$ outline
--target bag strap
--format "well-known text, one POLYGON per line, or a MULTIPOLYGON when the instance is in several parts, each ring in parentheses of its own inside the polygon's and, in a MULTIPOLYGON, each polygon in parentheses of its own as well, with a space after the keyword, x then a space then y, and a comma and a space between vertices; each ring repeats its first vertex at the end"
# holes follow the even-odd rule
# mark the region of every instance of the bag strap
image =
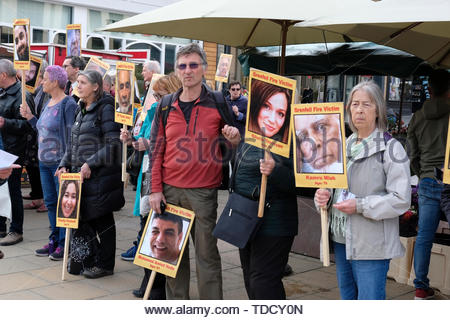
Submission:
POLYGON ((228 105, 222 92, 220 91, 211 91, 214 102, 221 117, 227 125, 234 126, 234 120, 231 116, 229 110, 230 110, 228 105))

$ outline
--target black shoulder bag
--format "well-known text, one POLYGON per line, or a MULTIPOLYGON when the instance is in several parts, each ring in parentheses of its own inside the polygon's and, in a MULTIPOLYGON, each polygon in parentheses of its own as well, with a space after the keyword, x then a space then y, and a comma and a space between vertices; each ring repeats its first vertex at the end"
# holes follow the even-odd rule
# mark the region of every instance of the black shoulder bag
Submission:
MULTIPOLYGON (((230 178, 229 198, 212 234, 217 238, 229 243, 239 248, 244 248, 249 240, 253 238, 257 231, 263 219, 258 217, 258 207, 259 201, 250 199, 234 192, 235 175, 242 159, 247 151, 249 150, 250 146, 242 152, 242 157, 238 156, 233 168, 231 179, 230 178)), ((252 194, 258 194, 258 192, 254 193, 252 194)))

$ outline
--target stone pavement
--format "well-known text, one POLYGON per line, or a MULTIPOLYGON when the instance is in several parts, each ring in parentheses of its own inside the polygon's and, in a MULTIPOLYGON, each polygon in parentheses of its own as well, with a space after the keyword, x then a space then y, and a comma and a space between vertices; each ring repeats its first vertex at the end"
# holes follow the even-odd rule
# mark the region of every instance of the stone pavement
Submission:
MULTIPOLYGON (((82 276, 75 276, 68 274, 66 282, 61 280, 62 268, 62 262, 52 261, 45 257, 38 257, 34 255, 34 250, 40 248, 46 243, 49 233, 49 226, 47 213, 38 213, 33 210, 25 210, 24 241, 15 245, 0 248, 6 256, 0 260, 0 300, 13 299, 21 300, 34 299, 81 299, 133 300, 132 290, 138 288, 144 271, 132 263, 120 259, 120 254, 129 248, 136 237, 140 218, 131 216, 131 211, 134 201, 134 193, 129 185, 126 191, 127 205, 119 212, 115 213, 117 236, 116 266, 114 275, 98 279, 87 279, 82 276)), ((294 271, 292 275, 283 279, 288 299, 310 300, 339 299, 339 295, 335 273, 335 265, 325 268, 318 259, 291 253, 289 263, 294 271)), ((219 240, 219 248, 222 259, 224 299, 247 299, 239 261, 238 249, 219 240)), ((405 300, 414 299, 414 288, 407 285, 399 284, 392 280, 388 280, 387 289, 387 299, 405 300)), ((192 262, 191 281, 191 299, 198 299, 196 284, 195 267, 192 262)), ((219 191, 219 213, 227 200, 227 191, 219 191)), ((28 194, 28 190, 24 188, 23 193, 28 194)), ((449 298, 440 294, 441 299, 449 298)))

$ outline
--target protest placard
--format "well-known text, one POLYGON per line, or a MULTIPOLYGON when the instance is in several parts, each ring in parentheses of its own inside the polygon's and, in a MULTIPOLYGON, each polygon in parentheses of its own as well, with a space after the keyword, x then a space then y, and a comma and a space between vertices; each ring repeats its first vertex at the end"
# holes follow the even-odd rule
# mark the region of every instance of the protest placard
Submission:
POLYGON ((165 211, 159 214, 151 210, 134 260, 134 264, 166 275, 175 279, 185 247, 189 239, 189 234, 194 221, 195 216, 194 212, 174 205, 167 204, 165 211))
POLYGON ((347 188, 347 181, 345 161, 346 161, 345 147, 344 108, 342 102, 334 102, 331 103, 294 104, 292 108, 292 118, 291 123, 294 134, 294 162, 296 186, 301 187, 328 188, 347 188))

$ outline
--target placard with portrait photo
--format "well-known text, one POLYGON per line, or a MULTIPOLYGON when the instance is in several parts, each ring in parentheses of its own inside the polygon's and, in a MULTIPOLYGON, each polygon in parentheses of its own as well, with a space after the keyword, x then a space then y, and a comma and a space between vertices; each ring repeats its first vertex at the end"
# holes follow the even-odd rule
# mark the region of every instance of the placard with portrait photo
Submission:
POLYGON ((14 68, 17 70, 28 70, 30 67, 30 19, 15 19, 13 24, 14 58, 14 68))
MULTIPOLYGON (((100 73, 102 77, 102 79, 104 79, 108 70, 110 69, 110 65, 107 63, 95 57, 91 57, 86 65, 85 69, 83 70, 94 70, 100 73)), ((78 90, 77 89, 77 85, 73 87, 72 95, 79 96, 78 90)))
POLYGON ((101 74, 102 78, 103 80, 107 72, 110 68, 110 65, 107 63, 95 57, 91 57, 86 65, 85 69, 83 70, 93 70, 97 71, 101 74))
POLYGON ((66 55, 69 56, 81 56, 81 24, 70 24, 66 26, 66 55))
POLYGON ((215 81, 224 82, 228 82, 229 71, 230 71, 233 55, 229 54, 222 53, 220 56, 219 61, 217 65, 217 68, 215 76, 215 81))
MULTIPOLYGON (((444 166, 443 171, 443 182, 446 184, 450 184, 450 126, 449 126, 447 136, 447 140, 446 149, 444 166)), ((450 115, 449 117, 449 123, 450 125, 450 115)))
POLYGON ((250 69, 249 85, 248 108, 246 123, 245 142, 247 143, 288 158, 290 150, 291 136, 290 132, 291 128, 290 124, 291 120, 291 106, 294 102, 294 94, 296 86, 296 81, 288 78, 255 69, 250 69))
POLYGON ((133 124, 134 94, 134 84, 135 76, 134 78, 135 66, 133 63, 122 62, 118 62, 116 66, 115 100, 115 122, 130 126, 134 125, 133 124))
POLYGON ((294 135, 294 164, 296 187, 332 188, 347 188, 347 181, 345 145, 344 112, 344 107, 342 102, 335 102, 331 103, 322 103, 294 104, 292 107, 292 131, 294 135))
POLYGON ((81 188, 82 184, 81 175, 80 173, 65 173, 61 175, 59 187, 59 192, 57 210, 57 217, 56 226, 59 227, 76 229, 78 228, 80 212, 81 188))
POLYGON ((169 204, 167 204, 165 211, 159 214, 151 210, 148 217, 134 261, 134 264, 157 272, 175 278, 178 270, 185 247, 189 240, 189 235, 194 221, 195 215, 193 211, 169 204))
POLYGON ((30 56, 30 68, 25 73, 25 84, 26 90, 30 92, 30 93, 34 93, 37 87, 38 87, 38 83, 37 79, 39 78, 40 71, 42 64, 42 59, 38 58, 34 56, 30 56))

